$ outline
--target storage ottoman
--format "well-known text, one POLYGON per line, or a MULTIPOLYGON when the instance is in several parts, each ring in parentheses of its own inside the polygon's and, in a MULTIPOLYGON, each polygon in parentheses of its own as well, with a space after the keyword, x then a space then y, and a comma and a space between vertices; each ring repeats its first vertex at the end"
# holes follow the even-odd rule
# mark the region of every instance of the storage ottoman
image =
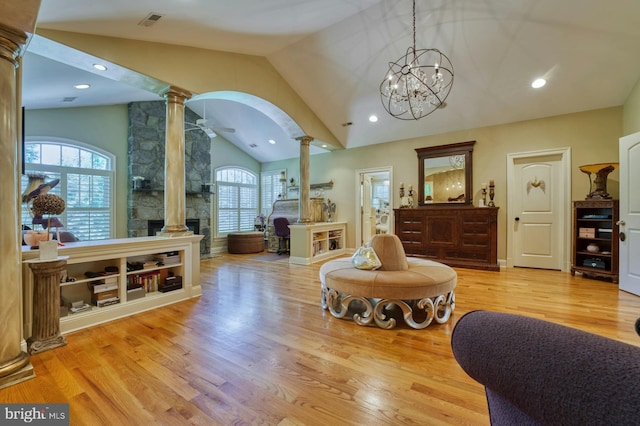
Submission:
POLYGON ((264 251, 264 234, 261 232, 241 232, 237 233, 228 233, 228 252, 234 254, 258 253, 264 251))

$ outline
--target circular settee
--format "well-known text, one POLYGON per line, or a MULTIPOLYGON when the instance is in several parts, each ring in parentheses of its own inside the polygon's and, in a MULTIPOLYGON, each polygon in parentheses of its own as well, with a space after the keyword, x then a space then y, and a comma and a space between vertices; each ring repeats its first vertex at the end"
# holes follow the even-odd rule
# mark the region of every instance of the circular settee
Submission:
POLYGON ((420 258, 407 258, 399 238, 391 234, 380 234, 372 237, 370 244, 383 265, 375 270, 365 270, 354 268, 351 257, 331 260, 322 265, 319 272, 322 289, 322 307, 329 310, 335 318, 344 318, 349 314, 358 325, 368 325, 373 322, 381 328, 390 329, 397 325, 392 311, 400 309, 406 324, 415 329, 425 328, 434 320, 438 323, 446 323, 455 309, 455 287, 458 279, 455 270, 444 264, 420 258))

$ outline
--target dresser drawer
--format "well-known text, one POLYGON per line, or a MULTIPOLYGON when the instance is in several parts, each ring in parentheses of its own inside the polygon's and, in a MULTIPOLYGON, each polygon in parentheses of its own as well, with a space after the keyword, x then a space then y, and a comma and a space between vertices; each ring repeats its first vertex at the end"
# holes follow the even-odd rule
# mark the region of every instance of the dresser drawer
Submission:
POLYGON ((490 241, 487 235, 463 235, 461 242, 461 248, 488 248, 490 241))
POLYGON ((403 231, 413 231, 420 232, 424 229, 423 222, 420 220, 414 220, 404 219, 400 221, 400 230, 403 231))
POLYGON ((470 225, 477 224, 482 224, 486 226, 490 223, 490 217, 488 214, 476 213, 463 213, 459 216, 463 225, 470 224, 470 225))
POLYGON ((470 235, 479 235, 487 237, 490 230, 487 225, 477 224, 463 224, 462 230, 463 236, 470 235))
POLYGON ((421 243, 422 241, 423 236, 422 232, 416 231, 410 231, 404 230, 397 234, 399 238, 403 243, 406 242, 416 242, 421 243))
POLYGON ((458 250, 454 251, 447 251, 445 255, 445 259, 458 260, 465 260, 477 262, 478 261, 485 262, 489 262, 489 253, 485 250, 478 251, 472 250, 458 250))

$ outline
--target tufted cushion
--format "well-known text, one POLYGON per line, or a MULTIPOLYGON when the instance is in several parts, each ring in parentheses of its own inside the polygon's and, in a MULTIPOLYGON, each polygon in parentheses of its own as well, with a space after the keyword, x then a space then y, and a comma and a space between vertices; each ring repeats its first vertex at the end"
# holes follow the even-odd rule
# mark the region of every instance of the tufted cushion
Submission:
POLYGON ((409 267, 404 249, 400 240, 396 235, 390 234, 378 234, 373 236, 370 241, 370 245, 376 253, 382 264, 378 271, 405 271, 409 269, 409 267))

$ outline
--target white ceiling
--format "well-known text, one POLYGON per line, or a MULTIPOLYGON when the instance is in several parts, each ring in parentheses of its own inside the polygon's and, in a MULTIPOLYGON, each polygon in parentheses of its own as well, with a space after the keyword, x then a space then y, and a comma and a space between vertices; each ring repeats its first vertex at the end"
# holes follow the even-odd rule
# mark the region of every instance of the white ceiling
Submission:
MULTIPOLYGON (((397 120, 384 111, 378 90, 390 62, 399 59, 412 43, 411 0, 109 0, 43 0, 37 27, 176 44, 265 56, 346 148, 607 107, 622 105, 640 75, 640 2, 636 0, 416 0, 416 48, 438 48, 450 57, 456 76, 446 107, 418 121, 397 120), (136 25, 153 11, 163 17, 152 27, 136 25), (541 75, 549 81, 543 89, 533 91, 530 82, 541 75), (372 113, 380 117, 376 124, 367 121, 372 113)), ((255 116, 257 110, 237 104, 234 108, 220 100, 208 100, 205 114, 219 126, 235 128, 237 133, 220 133, 262 162, 297 156, 297 145, 291 141, 280 141, 275 145, 250 149, 247 145, 262 143, 278 132, 276 124, 255 116)), ((24 63, 24 102, 27 108, 62 107, 61 98, 76 95, 70 85, 81 78, 61 64, 28 53, 24 63)), ((66 106, 115 103, 159 98, 146 93, 103 86, 104 80, 66 106)))

